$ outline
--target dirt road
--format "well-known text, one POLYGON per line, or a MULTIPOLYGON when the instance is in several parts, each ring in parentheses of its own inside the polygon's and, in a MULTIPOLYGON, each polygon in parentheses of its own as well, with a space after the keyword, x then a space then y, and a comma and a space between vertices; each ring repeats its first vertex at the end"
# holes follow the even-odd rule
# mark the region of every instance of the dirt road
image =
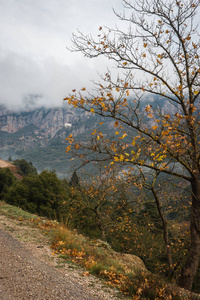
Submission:
POLYGON ((82 275, 85 271, 76 266, 61 262, 59 258, 52 256, 52 251, 38 228, 32 228, 23 224, 18 221, 13 219, 8 219, 5 215, 0 215, 0 300, 53 300, 58 299, 65 300, 82 300, 86 299, 91 300, 114 300, 118 299, 118 292, 110 289, 98 279, 91 275, 87 276, 82 275))
POLYGON ((73 278, 66 280, 65 275, 59 272, 52 267, 37 259, 23 247, 21 243, 4 231, 0 230, 0 299, 6 300, 11 299, 27 300, 30 299, 43 299, 47 300, 54 299, 81 299, 104 299, 95 295, 95 291, 91 293, 75 280, 73 278))

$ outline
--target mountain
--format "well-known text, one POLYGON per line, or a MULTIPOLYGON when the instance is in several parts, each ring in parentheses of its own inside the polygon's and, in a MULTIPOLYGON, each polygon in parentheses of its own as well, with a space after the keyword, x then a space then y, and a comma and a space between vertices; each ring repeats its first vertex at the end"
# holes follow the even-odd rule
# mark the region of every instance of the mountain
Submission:
MULTIPOLYGON (((114 125, 115 121, 109 118, 103 118, 97 115, 69 106, 65 103, 62 107, 28 109, 20 112, 16 112, 9 110, 4 106, 0 104, 0 158, 7 160, 10 156, 13 159, 19 159, 23 158, 32 162, 39 172, 45 169, 55 170, 60 177, 70 177, 74 170, 78 166, 79 160, 74 160, 72 155, 66 153, 67 142, 66 137, 71 133, 77 140, 88 141, 94 129, 98 128, 101 121, 105 122, 101 126, 101 132, 107 135, 113 135, 115 139, 117 138, 114 132, 114 125)), ((170 113, 175 114, 178 109, 163 98, 156 96, 154 98, 149 96, 141 102, 140 109, 144 112, 146 105, 150 103, 154 110, 158 108, 161 113, 170 113)), ((143 122, 146 127, 154 125, 152 118, 144 117, 143 122)), ((94 167, 91 165, 86 168, 91 171, 94 167)), ((128 135, 126 139, 128 144, 130 141, 128 135)), ((132 128, 130 136, 134 134, 132 128)))
POLYGON ((48 169, 55 170, 61 177, 70 176, 76 166, 74 162, 70 160, 72 157, 66 154, 67 143, 65 139, 71 133, 79 139, 87 140, 90 134, 102 119, 101 118, 90 113, 81 111, 70 107, 66 105, 65 107, 45 108, 40 108, 19 112, 7 110, 5 106, 0 106, 0 158, 7 160, 9 157, 13 159, 22 158, 32 162, 36 168, 40 171, 44 169, 48 169))

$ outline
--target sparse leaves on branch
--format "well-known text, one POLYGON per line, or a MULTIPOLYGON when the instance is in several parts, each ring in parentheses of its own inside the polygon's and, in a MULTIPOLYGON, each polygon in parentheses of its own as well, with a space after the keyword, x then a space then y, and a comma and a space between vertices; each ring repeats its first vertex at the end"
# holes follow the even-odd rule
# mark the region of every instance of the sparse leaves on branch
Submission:
MULTIPOLYGON (((121 14, 114 12, 120 20, 130 24, 127 30, 99 28, 98 37, 94 38, 90 35, 85 35, 81 32, 74 34, 72 39, 73 45, 72 51, 79 51, 89 58, 103 56, 113 61, 116 65, 120 74, 115 81, 110 71, 107 71, 101 82, 96 84, 96 91, 94 95, 87 93, 85 87, 79 92, 74 91, 65 99, 70 104, 92 113, 114 120, 113 127, 114 135, 113 139, 107 134, 94 129, 90 143, 80 142, 75 144, 75 149, 87 149, 89 154, 97 152, 103 155, 103 160, 111 164, 126 164, 132 173, 135 167, 141 171, 145 167, 159 174, 163 173, 168 174, 185 181, 191 186, 192 203, 191 208, 191 248, 179 282, 182 287, 191 289, 193 280, 198 267, 200 255, 200 121, 200 103, 199 99, 200 89, 200 47, 198 26, 196 20, 198 10, 200 6, 200 2, 196 0, 169 1, 159 0, 151 0, 133 1, 121 0, 127 10, 121 14), (154 96, 154 101, 147 100, 154 96)), ((69 135, 67 151, 72 150, 74 143, 74 137, 69 135)))

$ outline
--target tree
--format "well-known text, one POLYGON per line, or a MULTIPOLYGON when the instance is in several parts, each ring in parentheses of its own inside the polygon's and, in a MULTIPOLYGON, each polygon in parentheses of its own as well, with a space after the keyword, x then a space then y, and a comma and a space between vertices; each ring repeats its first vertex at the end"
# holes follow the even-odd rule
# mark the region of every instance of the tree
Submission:
POLYGON ((54 219, 61 220, 62 216, 61 206, 64 201, 67 201, 67 193, 61 181, 58 179, 56 174, 51 171, 43 170, 39 175, 35 174, 30 174, 26 176, 20 181, 11 187, 5 196, 5 201, 13 205, 18 206, 33 213, 37 213, 54 219))
POLYGON ((78 176, 76 172, 77 171, 74 171, 70 180, 69 185, 71 186, 78 187, 76 188, 80 187, 79 177, 78 176))
POLYGON ((32 162, 30 162, 28 163, 25 159, 21 159, 21 160, 18 159, 14 161, 14 163, 18 168, 19 166, 21 173, 20 171, 21 175, 26 176, 30 174, 37 174, 37 169, 33 166, 32 162))
POLYGON ((79 51, 89 58, 94 58, 102 55, 115 62, 118 70, 122 72, 116 78, 109 70, 96 85, 96 91, 93 95, 84 88, 79 92, 75 91, 64 99, 70 104, 85 110, 114 120, 115 137, 113 140, 95 128, 90 145, 84 142, 74 143, 74 138, 72 134, 68 137, 69 145, 66 150, 78 149, 81 157, 85 158, 86 153, 90 154, 88 161, 94 160, 92 153, 97 152, 102 154, 95 159, 107 161, 112 164, 127 164, 131 175, 136 168, 146 182, 147 177, 144 173, 144 167, 159 176, 165 174, 183 181, 190 186, 191 196, 188 200, 191 205, 190 231, 191 237, 190 251, 180 276, 179 285, 190 290, 198 268, 200 255, 200 117, 199 89, 200 85, 200 47, 198 29, 196 18, 197 11, 200 6, 199 0, 182 0, 178 1, 150 0, 132 1, 122 0, 127 13, 119 14, 114 12, 120 20, 129 24, 128 31, 119 28, 108 29, 100 27, 97 39, 79 32, 73 35, 73 51, 79 51), (150 101, 150 96, 154 96, 154 102, 150 101), (79 149, 85 149, 82 153, 79 149))
POLYGON ((15 177, 9 168, 0 168, 0 199, 2 199, 4 195, 11 186, 16 182, 16 178, 15 177))

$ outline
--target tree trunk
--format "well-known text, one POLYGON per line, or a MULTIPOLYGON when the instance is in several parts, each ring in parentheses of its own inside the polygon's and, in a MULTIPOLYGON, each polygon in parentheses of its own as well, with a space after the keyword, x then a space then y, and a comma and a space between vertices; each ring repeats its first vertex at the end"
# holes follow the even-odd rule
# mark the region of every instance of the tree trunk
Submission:
POLYGON ((98 215, 97 215, 96 219, 98 227, 99 228, 101 237, 100 236, 101 240, 105 241, 106 239, 105 235, 105 231, 101 221, 98 215))
POLYGON ((179 286, 184 288, 190 290, 192 289, 192 285, 198 268, 200 256, 200 180, 199 176, 192 180, 192 199, 191 218, 190 225, 191 243, 189 253, 185 264, 182 269, 181 274, 181 276, 179 282, 179 286))
POLYGON ((166 247, 166 251, 169 268, 168 274, 169 278, 172 274, 174 270, 173 262, 172 260, 171 245, 169 239, 168 230, 168 226, 167 221, 166 221, 162 212, 162 211, 159 199, 155 190, 153 186, 152 188, 152 192, 154 196, 156 202, 157 210, 161 219, 163 227, 163 232, 164 240, 166 247))
POLYGON ((100 236, 101 240, 105 241, 106 240, 105 236, 105 232, 104 227, 102 223, 101 218, 99 214, 99 207, 97 207, 96 211, 95 209, 96 218, 96 222, 98 227, 100 231, 100 236))

